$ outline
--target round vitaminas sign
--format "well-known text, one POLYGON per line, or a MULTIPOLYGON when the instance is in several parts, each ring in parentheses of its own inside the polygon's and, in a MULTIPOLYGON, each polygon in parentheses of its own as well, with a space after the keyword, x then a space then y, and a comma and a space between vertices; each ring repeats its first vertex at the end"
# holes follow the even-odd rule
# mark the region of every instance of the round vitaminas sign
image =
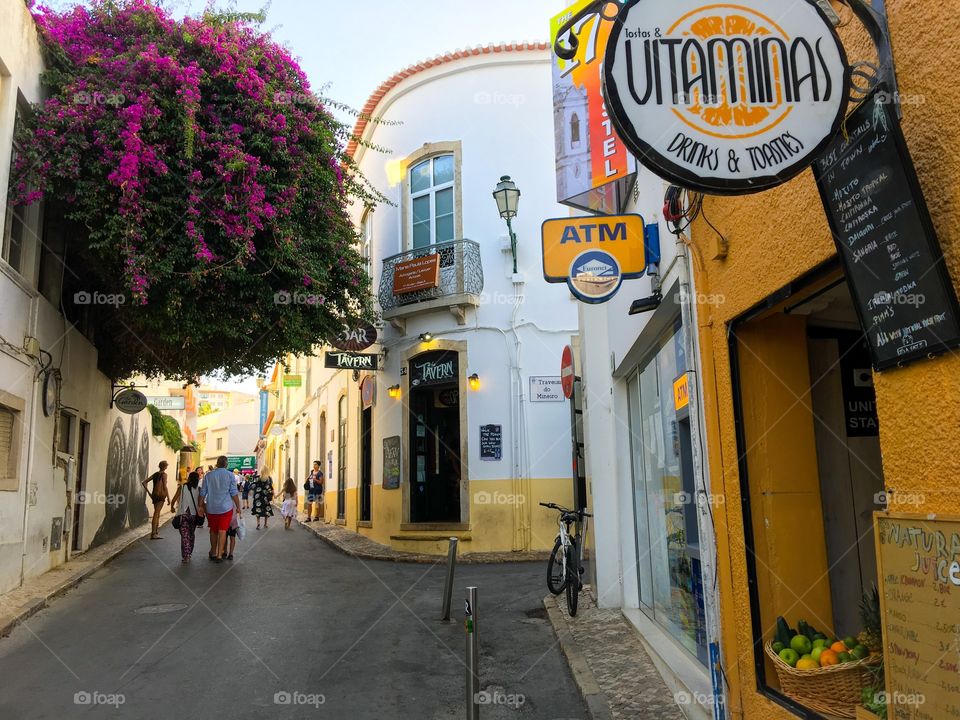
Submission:
POLYGON ((607 44, 603 77, 606 108, 619 135, 641 162, 657 175, 691 190, 715 194, 742 194, 763 191, 787 181, 810 165, 837 132, 846 110, 851 81, 846 55, 830 21, 813 0, 746 0, 742 2, 713 4, 695 0, 630 0, 619 13, 607 44))

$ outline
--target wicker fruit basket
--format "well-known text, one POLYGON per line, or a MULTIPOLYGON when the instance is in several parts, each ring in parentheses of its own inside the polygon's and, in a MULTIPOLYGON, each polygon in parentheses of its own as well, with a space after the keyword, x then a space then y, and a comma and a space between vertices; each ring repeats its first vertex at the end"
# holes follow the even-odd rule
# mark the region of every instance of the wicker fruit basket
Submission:
POLYGON ((861 703, 862 690, 874 683, 875 679, 871 672, 882 662, 882 656, 878 654, 857 661, 813 669, 796 669, 782 661, 772 647, 772 643, 766 643, 765 649, 777 672, 782 693, 815 711, 845 718, 856 718, 856 709, 861 703))

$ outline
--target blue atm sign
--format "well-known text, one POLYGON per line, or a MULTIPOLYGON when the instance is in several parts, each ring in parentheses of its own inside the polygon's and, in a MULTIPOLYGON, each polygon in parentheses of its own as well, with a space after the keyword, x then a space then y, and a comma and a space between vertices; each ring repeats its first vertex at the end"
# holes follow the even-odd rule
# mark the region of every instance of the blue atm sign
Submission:
POLYGON ((605 302, 615 295, 624 279, 640 277, 645 273, 648 263, 644 240, 644 222, 642 216, 634 215, 577 217, 546 220, 542 226, 543 271, 545 280, 551 283, 565 282, 573 294, 581 301, 593 304, 605 302))

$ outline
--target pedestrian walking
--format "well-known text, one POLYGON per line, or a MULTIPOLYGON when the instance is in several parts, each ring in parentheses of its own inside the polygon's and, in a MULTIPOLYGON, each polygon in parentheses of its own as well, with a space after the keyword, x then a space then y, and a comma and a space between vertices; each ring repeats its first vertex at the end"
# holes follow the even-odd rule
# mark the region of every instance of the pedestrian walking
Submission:
POLYGON ((234 513, 242 514, 237 486, 232 473, 226 469, 227 457, 222 455, 217 458, 217 469, 206 472, 204 485, 200 492, 201 500, 200 512, 206 515, 209 524, 211 548, 209 558, 215 562, 220 562, 225 558, 227 533, 234 513))
POLYGON ((233 561, 237 541, 239 532, 239 526, 241 521, 238 515, 234 513, 230 526, 227 531, 227 538, 228 546, 226 559, 229 561, 233 561))
POLYGON ((195 543, 195 531, 202 519, 199 508, 199 474, 194 471, 189 474, 185 483, 179 486, 171 502, 171 506, 176 508, 181 544, 182 563, 186 564, 190 561, 195 543))
POLYGON ((304 522, 312 522, 314 518, 319 521, 321 517, 324 491, 324 476, 321 470, 322 465, 318 459, 313 462, 313 468, 309 474, 304 484, 305 496, 304 509, 306 517, 304 522))
POLYGON ((167 461, 161 461, 158 466, 159 470, 143 480, 141 484, 145 490, 149 494, 153 504, 152 529, 150 539, 162 539, 159 535, 159 524, 160 514, 164 504, 168 499, 166 468, 168 467, 167 461), (147 483, 152 483, 150 490, 147 490, 147 483))
POLYGON ((273 482, 268 470, 265 469, 258 480, 253 484, 253 501, 252 514, 257 517, 257 529, 260 529, 261 518, 262 519, 264 528, 268 528, 268 521, 269 517, 273 516, 273 509, 272 504, 274 493, 273 482))
POLYGON ((284 484, 283 493, 283 502, 281 506, 281 514, 284 519, 284 528, 289 530, 292 520, 296 518, 297 508, 297 488, 293 478, 288 478, 284 484))
POLYGON ((249 498, 253 485, 253 483, 258 476, 254 475, 252 476, 246 476, 241 493, 242 497, 242 505, 243 509, 249 509, 249 498))

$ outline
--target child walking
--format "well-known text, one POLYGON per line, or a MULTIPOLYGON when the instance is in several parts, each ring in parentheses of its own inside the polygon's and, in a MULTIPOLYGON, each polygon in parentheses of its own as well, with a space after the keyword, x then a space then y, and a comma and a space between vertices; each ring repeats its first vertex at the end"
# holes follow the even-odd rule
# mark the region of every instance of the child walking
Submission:
POLYGON ((252 476, 247 476, 243 482, 241 496, 242 494, 242 509, 249 509, 249 499, 250 493, 253 487, 253 483, 252 476))
POLYGON ((283 489, 283 502, 281 506, 281 514, 284 520, 284 528, 289 530, 292 520, 296 518, 297 508, 297 489, 296 484, 292 478, 288 478, 285 483, 283 489))

